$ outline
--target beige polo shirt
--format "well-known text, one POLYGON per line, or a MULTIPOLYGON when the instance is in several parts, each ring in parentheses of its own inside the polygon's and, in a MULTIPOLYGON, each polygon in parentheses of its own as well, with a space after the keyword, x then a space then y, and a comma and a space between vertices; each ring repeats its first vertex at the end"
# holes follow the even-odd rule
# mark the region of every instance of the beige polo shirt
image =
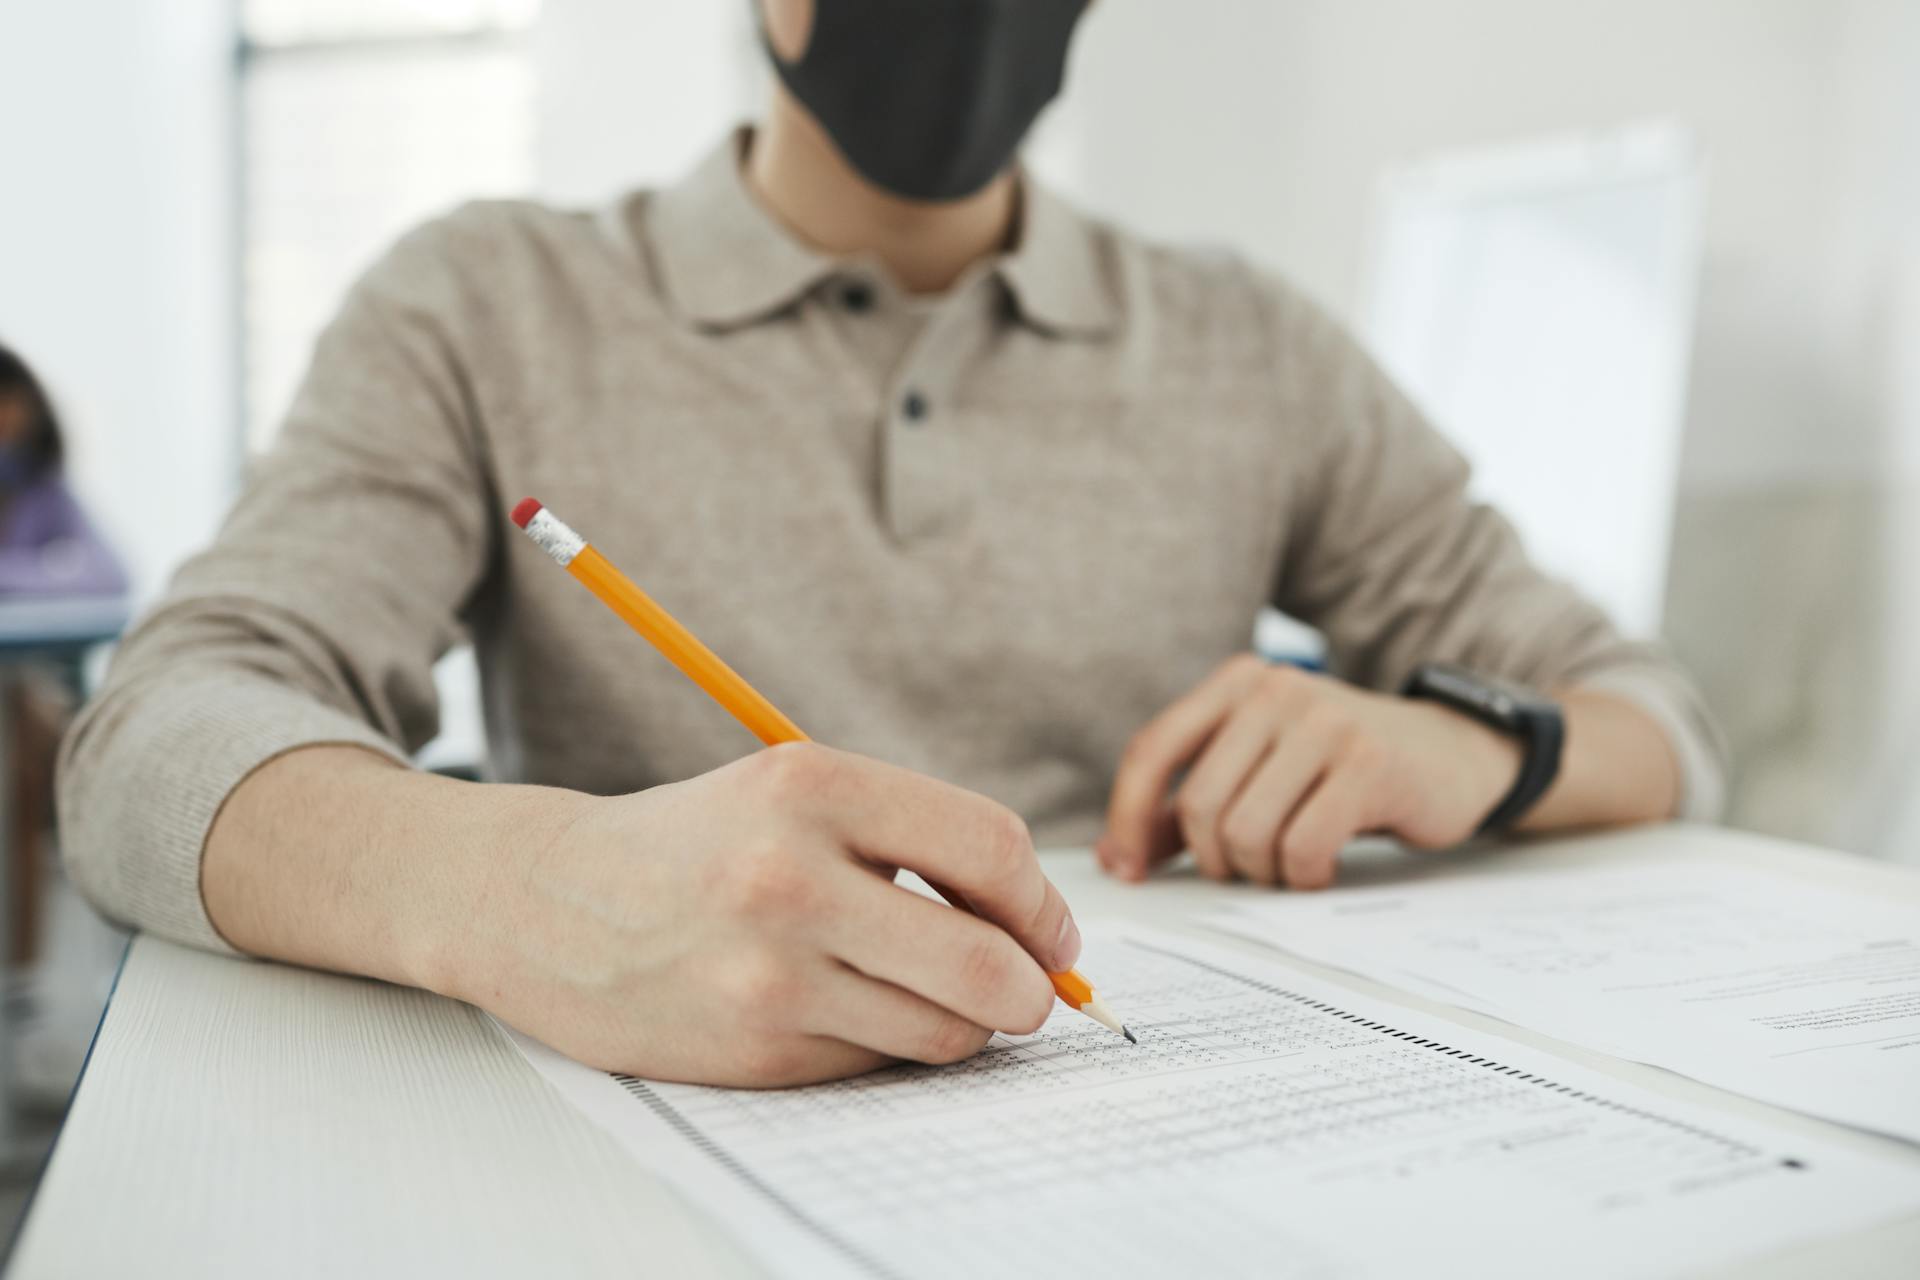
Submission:
POLYGON ((1529 566, 1508 524, 1467 497, 1467 468, 1324 311, 1237 259, 1154 246, 1087 217, 1028 183, 1018 244, 933 300, 907 298, 875 261, 831 259, 794 240, 756 202, 740 178, 741 132, 672 189, 639 193, 596 215, 521 203, 474 203, 405 237, 354 287, 324 337, 284 429, 212 547, 186 565, 134 633, 66 744, 59 781, 65 848, 77 881, 112 916, 172 938, 218 948, 197 889, 207 827, 229 791, 264 760, 306 743, 357 742, 404 757, 436 732, 433 662, 465 634, 480 654, 493 776, 615 794, 694 775, 756 748, 753 739, 508 524, 511 504, 534 495, 587 536, 818 739, 974 787, 1026 815, 1040 843, 1084 843, 1096 834, 1121 746, 1138 727, 1248 641, 1257 611, 1269 602, 1325 631, 1337 671, 1362 684, 1392 689, 1417 662, 1443 659, 1538 686, 1601 685, 1637 702, 1666 726, 1685 765, 1685 813, 1711 815, 1722 791, 1717 741, 1692 686, 1657 647, 1622 639, 1592 605, 1529 566))

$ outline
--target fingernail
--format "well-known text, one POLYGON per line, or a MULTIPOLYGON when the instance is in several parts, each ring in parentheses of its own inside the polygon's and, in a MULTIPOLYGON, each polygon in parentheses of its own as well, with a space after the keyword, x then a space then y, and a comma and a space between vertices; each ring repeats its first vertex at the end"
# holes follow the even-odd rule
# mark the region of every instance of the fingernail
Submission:
POLYGON ((1053 971, 1058 972, 1073 968, 1082 951, 1082 938, 1073 917, 1069 914, 1065 916, 1054 949, 1053 971))

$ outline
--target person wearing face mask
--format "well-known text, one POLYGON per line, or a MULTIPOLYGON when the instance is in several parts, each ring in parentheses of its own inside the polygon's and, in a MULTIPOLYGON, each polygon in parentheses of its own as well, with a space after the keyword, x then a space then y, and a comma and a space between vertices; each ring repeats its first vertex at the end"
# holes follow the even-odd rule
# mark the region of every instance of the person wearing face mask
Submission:
POLYGON ((326 334, 279 439, 212 548, 183 569, 66 745, 61 791, 73 873, 105 911, 181 941, 388 978, 463 997, 589 1064, 657 1077, 760 1086, 832 1077, 896 1058, 949 1062, 1047 1017, 1050 970, 1074 963, 1079 930, 1034 857, 1034 844, 1092 844, 1111 873, 1135 880, 1187 848, 1205 875, 1308 888, 1329 883, 1348 837, 1373 830, 1436 848, 1475 834, 1711 814, 1719 789, 1718 743, 1690 683, 1657 648, 1624 640, 1591 605, 1528 565, 1508 524, 1468 498, 1466 467, 1327 315, 1286 285, 1233 260, 1153 245, 1073 209, 1019 167, 1018 147, 1061 86, 1082 0, 758 0, 754 10, 776 82, 765 118, 727 137, 682 181, 579 214, 520 202, 473 205, 407 236, 357 284, 326 334), (508 526, 505 507, 527 494, 563 513, 822 743, 762 750, 508 526), (492 781, 466 784, 410 770, 406 755, 435 731, 433 659, 466 634, 485 676, 492 781), (1324 631, 1339 678, 1266 665, 1246 653, 1256 611, 1271 603, 1324 631), (964 894, 975 913, 948 910, 891 883, 901 865, 964 894))

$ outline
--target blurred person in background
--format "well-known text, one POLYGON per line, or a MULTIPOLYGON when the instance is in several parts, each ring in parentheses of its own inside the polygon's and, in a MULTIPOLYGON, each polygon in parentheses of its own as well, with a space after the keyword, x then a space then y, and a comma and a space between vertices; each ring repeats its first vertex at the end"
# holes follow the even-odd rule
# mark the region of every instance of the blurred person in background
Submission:
POLYGON ((473 204, 406 237, 358 283, 323 338, 283 432, 220 535, 123 645, 106 688, 68 739, 60 784, 70 866, 103 911, 169 938, 420 985, 471 1001, 586 1063, 657 1077, 768 1086, 852 1073, 896 1057, 947 1062, 1044 1020, 1080 937, 1033 844, 1093 844, 1108 871, 1134 880, 1188 848, 1205 875, 1305 888, 1329 884, 1348 838, 1377 830, 1431 848, 1494 832, 1714 815, 1723 781, 1717 739, 1691 684, 1658 647, 1626 641, 1591 604, 1530 566, 1508 524, 1469 498, 1467 467, 1328 315, 1289 286, 1231 259, 1158 247, 1072 209, 1019 168, 1018 146, 1059 86, 1084 0, 759 0, 775 85, 766 118, 724 140, 685 180, 584 214, 524 203, 473 204), (741 732, 506 523, 505 509, 525 494, 549 501, 824 742, 742 755, 741 732), (461 634, 472 636, 485 680, 493 782, 459 783, 408 767, 437 722, 432 664, 461 634), (1325 632, 1338 678, 1265 665, 1247 653, 1255 613, 1269 603, 1325 632), (901 865, 961 892, 977 914, 948 910, 890 883, 901 865))
MULTIPOLYGON (((0 344, 0 610, 10 601, 120 595, 128 584, 119 561, 90 522, 63 478, 63 436, 52 402, 24 359, 0 344)), ((8 789, 10 938, 8 964, 17 967, 31 963, 38 955, 42 917, 42 871, 48 856, 46 839, 53 812, 52 777, 58 741, 72 715, 76 694, 64 674, 27 663, 10 663, 0 673, 0 694, 9 700, 8 789)))
POLYGON ((0 599, 121 594, 128 585, 120 562, 95 529, 67 485, 62 472, 63 442, 59 423, 50 400, 23 359, 0 344, 0 599))

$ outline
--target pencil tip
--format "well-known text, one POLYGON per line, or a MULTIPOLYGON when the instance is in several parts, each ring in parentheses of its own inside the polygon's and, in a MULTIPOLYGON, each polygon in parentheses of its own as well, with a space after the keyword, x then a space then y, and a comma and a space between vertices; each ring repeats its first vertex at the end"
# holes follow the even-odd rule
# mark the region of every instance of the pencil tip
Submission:
POLYGON ((1137 1045, 1139 1042, 1137 1036, 1127 1027, 1123 1024, 1121 1031, 1124 1037, 1131 1043, 1137 1045))

